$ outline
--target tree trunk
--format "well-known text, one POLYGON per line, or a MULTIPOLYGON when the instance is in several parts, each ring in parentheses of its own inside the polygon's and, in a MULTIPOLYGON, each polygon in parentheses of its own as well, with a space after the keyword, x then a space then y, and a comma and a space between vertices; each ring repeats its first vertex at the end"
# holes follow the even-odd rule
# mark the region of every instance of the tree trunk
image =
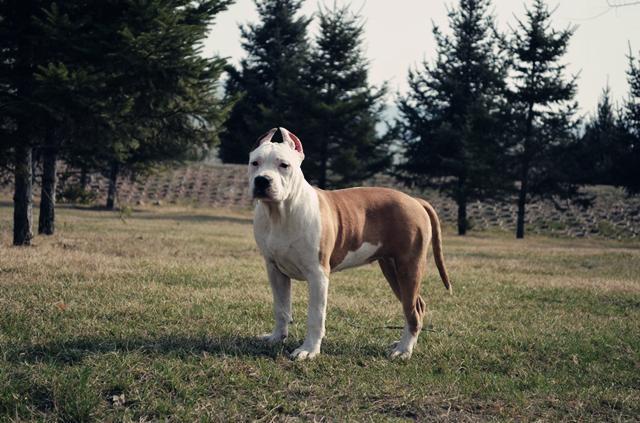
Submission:
POLYGON ((459 178, 458 185, 458 193, 457 198, 458 212, 457 217, 458 235, 462 236, 466 235, 467 229, 467 199, 466 194, 464 191, 464 182, 459 178))
POLYGON ((328 140, 324 139, 321 145, 321 165, 319 178, 318 183, 318 187, 321 189, 326 189, 327 183, 327 178, 328 156, 328 140))
POLYGON ((109 177, 109 181, 108 194, 106 204, 106 210, 113 210, 115 205, 116 195, 117 197, 117 181, 119 170, 119 164, 116 162, 112 162, 109 177))
POLYGON ((457 219, 458 231, 458 235, 462 236, 466 235, 467 229, 467 221, 466 202, 464 203, 459 203, 458 206, 458 214, 457 219))
POLYGON ((13 244, 16 246, 29 246, 33 237, 32 228, 32 208, 33 204, 32 195, 32 147, 22 144, 16 147, 14 178, 14 217, 13 244))
POLYGON ((57 150, 53 134, 47 134, 47 144, 42 152, 43 169, 41 189, 40 208, 38 234, 53 235, 55 228, 55 201, 57 177, 56 172, 57 150))
POLYGON ((526 203, 528 183, 528 169, 525 168, 521 177, 521 186, 519 191, 517 216, 516 229, 516 239, 523 239, 525 232, 525 223, 526 203))
POLYGON ((80 179, 79 184, 80 182, 80 187, 83 191, 87 189, 86 188, 88 183, 88 173, 86 168, 82 166, 81 170, 80 179))
POLYGON ((37 179, 36 174, 37 176, 37 165, 39 158, 38 150, 36 148, 32 148, 31 151, 31 184, 32 186, 36 184, 37 179))
MULTIPOLYGON (((527 137, 525 139, 522 164, 521 177, 521 184, 519 192, 516 228, 516 239, 523 239, 525 231, 525 218, 529 179, 528 177, 529 169, 529 143, 530 129, 528 129, 527 137)), ((531 121, 529 121, 529 128, 531 128, 531 121)))
POLYGON ((521 178, 521 185, 519 190, 516 229, 516 239, 523 239, 525 232, 525 219, 526 207, 529 184, 529 168, 532 160, 531 153, 531 138, 533 133, 534 105, 533 103, 529 103, 527 115, 526 129, 523 147, 521 178))

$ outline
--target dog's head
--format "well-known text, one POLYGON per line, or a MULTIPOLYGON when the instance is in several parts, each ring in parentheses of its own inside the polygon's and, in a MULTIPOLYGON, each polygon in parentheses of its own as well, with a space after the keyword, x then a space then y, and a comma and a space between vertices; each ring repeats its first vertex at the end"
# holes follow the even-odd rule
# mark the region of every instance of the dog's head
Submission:
POLYGON ((250 189, 254 199, 269 202, 280 202, 287 198, 296 182, 303 177, 300 168, 304 155, 301 142, 295 135, 283 127, 272 129, 258 138, 255 149, 250 153, 249 164, 249 171, 250 189), (273 137, 279 132, 283 142, 272 142, 273 137))

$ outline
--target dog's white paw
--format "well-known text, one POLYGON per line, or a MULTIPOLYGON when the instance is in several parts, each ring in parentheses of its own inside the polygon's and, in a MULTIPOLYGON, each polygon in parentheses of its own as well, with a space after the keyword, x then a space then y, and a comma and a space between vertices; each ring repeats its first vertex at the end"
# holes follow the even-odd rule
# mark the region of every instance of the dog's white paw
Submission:
POLYGON ((413 352, 409 351, 393 350, 395 351, 392 351, 389 357, 392 360, 409 360, 413 352))
POLYGON ((274 345, 280 343, 281 343, 287 338, 287 334, 267 333, 257 336, 257 340, 263 342, 264 342, 270 345, 274 345))
POLYGON ((293 351, 290 356, 293 360, 300 361, 314 358, 320 354, 320 348, 309 348, 303 345, 302 346, 293 351))
POLYGON ((411 357, 412 353, 412 348, 408 348, 402 344, 399 340, 391 345, 391 351, 389 354, 389 358, 393 360, 407 360, 411 357))

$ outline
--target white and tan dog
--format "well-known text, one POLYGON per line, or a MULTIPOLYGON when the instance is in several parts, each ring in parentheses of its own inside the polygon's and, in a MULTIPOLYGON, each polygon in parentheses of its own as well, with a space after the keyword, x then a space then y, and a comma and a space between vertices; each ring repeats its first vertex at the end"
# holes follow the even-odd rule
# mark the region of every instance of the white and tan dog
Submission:
POLYGON ((307 332, 304 343, 290 355, 297 360, 312 358, 320 353, 321 343, 324 336, 328 286, 330 273, 377 261, 397 298, 402 302, 406 323, 401 340, 395 344, 390 357, 409 358, 419 335, 425 310, 425 303, 419 294, 421 281, 426 267, 427 252, 433 234, 435 262, 446 288, 452 290, 442 256, 440 224, 435 211, 427 202, 391 189, 381 188, 355 188, 332 191, 326 191, 314 188, 306 181, 300 167, 305 155, 300 140, 284 128, 279 128, 283 142, 277 143, 271 141, 278 128, 274 128, 259 138, 256 148, 250 153, 249 168, 250 187, 254 198, 258 200, 255 210, 254 235, 265 261, 274 301, 275 327, 272 333, 261 336, 263 340, 273 343, 282 342, 288 336, 288 326, 291 320, 291 279, 307 280, 309 294, 307 332))

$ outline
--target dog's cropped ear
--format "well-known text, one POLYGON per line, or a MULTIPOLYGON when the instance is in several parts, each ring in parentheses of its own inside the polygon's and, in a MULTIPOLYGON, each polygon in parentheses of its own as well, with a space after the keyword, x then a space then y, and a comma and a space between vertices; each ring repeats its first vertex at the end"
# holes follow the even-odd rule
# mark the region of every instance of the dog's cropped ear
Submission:
POLYGON ((271 142, 271 140, 278 129, 279 128, 273 128, 268 131, 260 136, 257 140, 255 144, 253 149, 255 149, 265 143, 271 142))
POLYGON ((295 150, 304 158, 304 154, 303 149, 301 142, 297 136, 283 127, 279 127, 283 139, 291 148, 295 150))

